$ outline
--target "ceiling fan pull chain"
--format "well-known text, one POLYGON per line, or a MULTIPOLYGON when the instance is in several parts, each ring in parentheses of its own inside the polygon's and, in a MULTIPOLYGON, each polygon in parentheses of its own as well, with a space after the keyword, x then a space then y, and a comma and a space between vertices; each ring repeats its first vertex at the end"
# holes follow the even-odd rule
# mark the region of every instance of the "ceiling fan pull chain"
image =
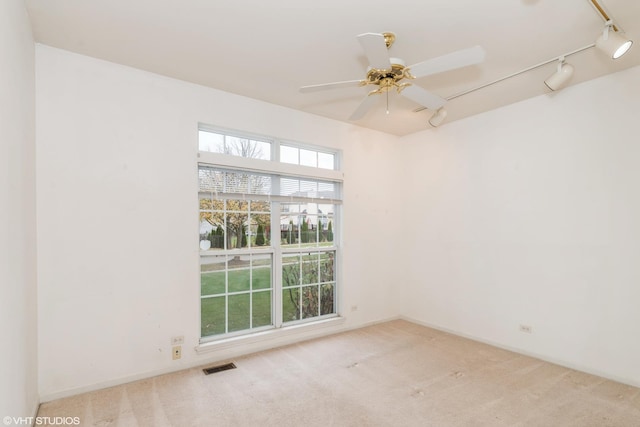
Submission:
POLYGON ((388 116, 389 112, 389 91, 386 91, 386 113, 388 116))

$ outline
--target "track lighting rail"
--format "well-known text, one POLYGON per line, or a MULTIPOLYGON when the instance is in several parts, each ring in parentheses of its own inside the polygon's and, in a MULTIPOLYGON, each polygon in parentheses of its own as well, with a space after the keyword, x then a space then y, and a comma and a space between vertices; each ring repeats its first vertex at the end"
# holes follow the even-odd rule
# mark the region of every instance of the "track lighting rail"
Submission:
POLYGON ((581 52, 589 49, 595 47, 595 43, 591 44, 575 50, 534 65, 524 69, 503 77, 490 82, 478 87, 473 88, 450 96, 445 99, 451 100, 473 92, 487 87, 508 79, 533 70, 554 62, 556 62, 562 57, 567 57, 581 52))
MULTIPOLYGON (((595 42, 567 53, 560 55, 513 73, 476 87, 459 92, 444 98, 449 101, 496 84, 506 80, 541 67, 551 63, 559 61, 559 67, 556 74, 561 74, 562 68, 566 57, 582 52, 595 47, 609 55, 614 60, 620 57, 629 50, 633 42, 621 36, 618 32, 623 32, 621 28, 615 25, 608 14, 597 0, 588 0, 605 22, 603 34, 595 42)), ((573 67, 569 66, 565 67, 566 75, 558 76, 551 76, 544 82, 552 90, 556 90, 564 86, 570 78, 573 71, 573 67), (552 80, 556 84, 549 84, 552 80)), ((429 122, 434 127, 440 125, 446 116, 446 112, 440 107, 433 115, 429 122)), ((413 110, 415 112, 419 112, 428 108, 420 107, 413 110)))

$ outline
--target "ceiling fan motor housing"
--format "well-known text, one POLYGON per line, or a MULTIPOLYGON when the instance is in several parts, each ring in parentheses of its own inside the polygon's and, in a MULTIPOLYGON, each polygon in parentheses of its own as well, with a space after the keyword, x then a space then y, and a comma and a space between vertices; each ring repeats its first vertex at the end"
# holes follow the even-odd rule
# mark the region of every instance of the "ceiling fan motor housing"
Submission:
POLYGON ((383 88, 389 88, 394 86, 398 87, 398 82, 405 78, 409 78, 413 77, 409 74, 407 69, 403 60, 399 58, 390 58, 391 65, 391 69, 381 69, 369 68, 366 78, 367 84, 372 84, 377 85, 383 88))

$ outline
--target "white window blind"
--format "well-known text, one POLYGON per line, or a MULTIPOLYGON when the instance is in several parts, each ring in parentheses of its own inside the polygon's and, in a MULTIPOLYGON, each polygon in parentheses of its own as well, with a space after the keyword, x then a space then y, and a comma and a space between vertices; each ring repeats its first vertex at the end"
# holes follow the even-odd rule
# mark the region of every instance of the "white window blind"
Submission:
POLYGON ((339 183, 329 181, 281 175, 231 170, 209 166, 199 165, 199 191, 201 197, 210 197, 212 193, 219 199, 237 199, 266 200, 286 202, 338 204, 342 203, 339 183))

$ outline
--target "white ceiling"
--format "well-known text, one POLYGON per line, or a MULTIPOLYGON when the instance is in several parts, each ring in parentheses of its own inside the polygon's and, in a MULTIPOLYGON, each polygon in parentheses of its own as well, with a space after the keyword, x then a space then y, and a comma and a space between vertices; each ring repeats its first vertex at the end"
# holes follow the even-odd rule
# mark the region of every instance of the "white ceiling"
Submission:
MULTIPOLYGON (((26 0, 37 42, 342 121, 346 121, 370 89, 359 87, 304 94, 298 91, 301 86, 347 80, 364 79, 368 63, 355 36, 367 32, 393 31, 398 38, 390 50, 391 56, 402 58, 408 65, 479 44, 487 51, 485 63, 414 80, 415 84, 445 98, 488 83, 593 43, 603 28, 603 21, 589 0, 432 0, 428 1, 328 0, 313 3, 302 0, 236 0, 232 1, 206 0, 26 0)), ((551 93, 542 82, 557 68, 554 63, 451 100, 446 105, 449 122, 542 94, 562 97, 562 92, 551 93)), ((429 110, 413 112, 420 106, 392 91, 389 98, 390 114, 385 114, 385 100, 382 96, 374 109, 355 124, 397 135, 404 135, 428 128, 429 110)), ((571 85, 640 64, 640 43, 615 62, 593 48, 566 58, 576 68, 571 85)), ((599 0, 616 24, 632 38, 640 42, 640 2, 636 0, 599 0)))

